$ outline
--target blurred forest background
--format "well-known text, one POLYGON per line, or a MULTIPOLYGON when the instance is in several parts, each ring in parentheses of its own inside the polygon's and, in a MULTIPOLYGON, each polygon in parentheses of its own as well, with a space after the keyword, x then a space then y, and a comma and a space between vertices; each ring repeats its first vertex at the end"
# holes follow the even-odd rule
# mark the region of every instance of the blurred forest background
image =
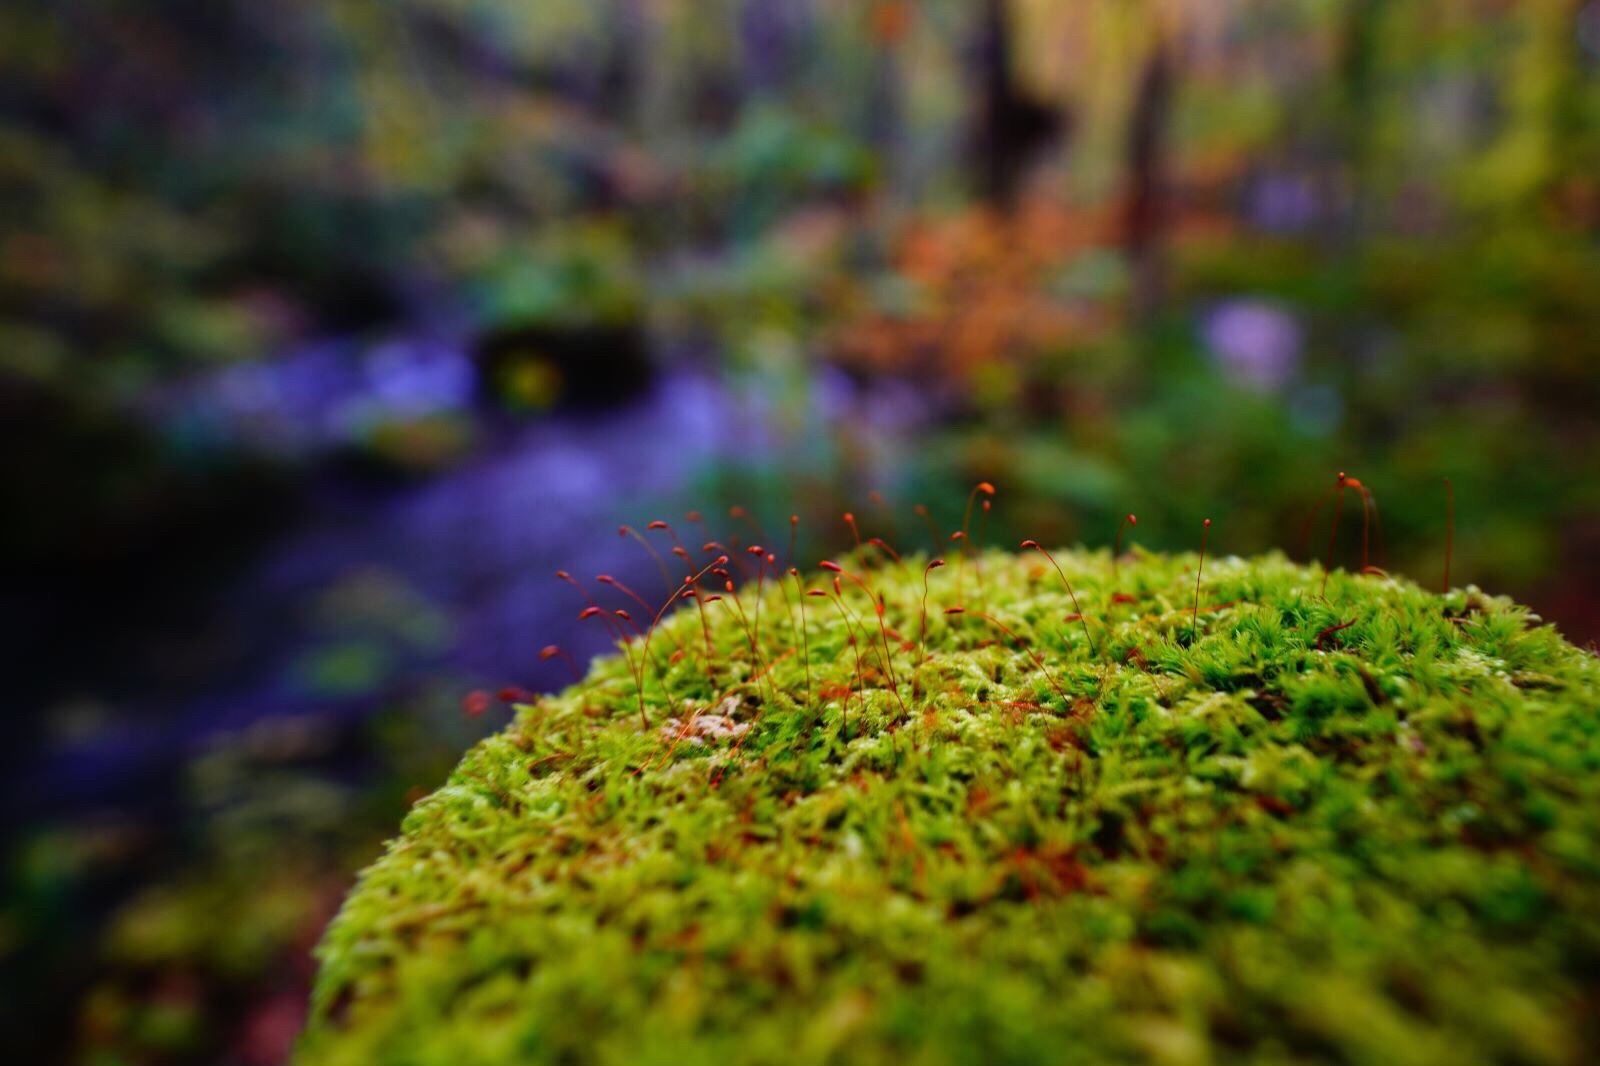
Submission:
MULTIPOLYGON (((0 1018, 14 1062, 254 1064, 281 1062, 301 1021, 312 946, 344 890, 412 802, 507 712, 461 703, 471 688, 548 690, 570 679, 555 642, 581 662, 606 642, 575 622, 582 600, 551 573, 610 574, 658 596, 655 564, 618 526, 665 518, 699 539, 781 540, 798 512, 805 559, 848 542, 841 511, 908 551, 957 525, 968 486, 983 477, 999 489, 984 537, 1105 546, 1131 510, 1140 546, 1191 549, 1210 515, 1213 550, 1321 556, 1329 513, 1308 524, 1340 468, 1362 478, 1382 509, 1381 565, 1435 587, 1442 579, 1449 477, 1458 508, 1453 579, 1516 595, 1584 644, 1600 626, 1600 3, 1571 0, 345 0, 60 0, 0 6, 0 621, 7 693, 0 1018)), ((1359 532, 1347 525, 1338 560, 1359 566, 1359 532)))

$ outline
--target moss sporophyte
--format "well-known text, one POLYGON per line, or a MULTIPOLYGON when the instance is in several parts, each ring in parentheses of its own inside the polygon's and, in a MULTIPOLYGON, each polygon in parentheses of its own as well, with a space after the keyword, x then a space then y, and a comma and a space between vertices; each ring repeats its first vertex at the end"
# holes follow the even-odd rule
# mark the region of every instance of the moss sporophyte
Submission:
POLYGON ((366 870, 318 949, 321 967, 299 1061, 309 1064, 698 1063, 1592 1063, 1600 1061, 1600 665, 1522 607, 1468 587, 1436 595, 1398 577, 1212 554, 1184 554, 980 550, 959 536, 962 566, 878 549, 871 539, 815 568, 746 550, 690 552, 674 539, 666 606, 605 580, 578 600, 625 645, 562 693, 520 701, 511 725, 469 751, 447 783, 415 806, 384 856, 366 870))

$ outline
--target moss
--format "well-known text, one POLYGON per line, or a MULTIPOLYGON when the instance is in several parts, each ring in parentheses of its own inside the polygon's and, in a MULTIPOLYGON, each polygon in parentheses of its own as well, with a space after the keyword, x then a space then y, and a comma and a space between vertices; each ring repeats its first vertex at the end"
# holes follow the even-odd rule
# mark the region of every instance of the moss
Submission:
POLYGON ((698 613, 681 610, 657 632, 651 653, 683 650, 663 681, 647 672, 645 730, 625 660, 601 659, 583 684, 520 710, 514 724, 469 752, 447 784, 414 808, 386 855, 365 873, 320 947, 321 971, 299 1061, 309 1064, 980 1062, 1596 1062, 1600 1054, 1594 1007, 1600 945, 1600 667, 1521 607, 1468 588, 1440 598, 1400 579, 1331 575, 1274 558, 1208 560, 1192 643, 1193 557, 1137 556, 1115 582, 1105 553, 1060 556, 1091 622, 1093 650, 1054 571, 1038 556, 994 555, 932 573, 925 665, 915 672, 921 562, 862 574, 884 596, 898 699, 881 671, 872 606, 859 590, 844 596, 864 628, 854 652, 837 606, 807 600, 811 699, 785 600, 766 582, 758 662, 729 600, 706 605, 718 654, 716 691, 707 680, 698 613), (1015 628, 1050 670, 1047 675, 976 610, 1015 628), (662 725, 700 710, 689 741, 663 741, 662 725))

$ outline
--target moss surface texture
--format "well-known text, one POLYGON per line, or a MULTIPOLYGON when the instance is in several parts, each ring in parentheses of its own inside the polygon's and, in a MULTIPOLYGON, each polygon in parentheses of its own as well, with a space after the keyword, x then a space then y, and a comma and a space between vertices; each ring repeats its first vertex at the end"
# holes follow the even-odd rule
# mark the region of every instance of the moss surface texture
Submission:
POLYGON ((1594 1063, 1600 1060, 1600 679, 1597 662, 1517 605, 1467 589, 1441 595, 1380 575, 1323 574, 1276 557, 1207 559, 1194 608, 1196 557, 1059 553, 1083 617, 1047 557, 989 552, 927 573, 926 646, 920 646, 925 559, 847 556, 837 595, 832 572, 742 578, 737 601, 710 572, 644 644, 636 639, 566 692, 518 707, 510 726, 470 751, 446 785, 416 805, 387 853, 365 872, 323 941, 312 1018, 298 1052, 301 1064, 1195 1063, 1594 1063))

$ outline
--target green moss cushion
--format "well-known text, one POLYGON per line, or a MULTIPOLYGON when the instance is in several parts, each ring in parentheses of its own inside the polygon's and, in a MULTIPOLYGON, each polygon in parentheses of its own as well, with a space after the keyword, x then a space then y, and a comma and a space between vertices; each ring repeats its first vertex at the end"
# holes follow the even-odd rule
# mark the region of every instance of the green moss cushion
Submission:
POLYGON ((923 567, 845 561, 885 602, 883 632, 867 595, 847 579, 836 602, 830 573, 810 575, 803 634, 795 583, 766 580, 758 614, 754 582, 703 606, 715 657, 708 674, 700 612, 689 603, 629 655, 644 664, 644 726, 628 659, 607 657, 574 689, 519 709, 515 723, 469 752, 447 784, 415 807, 388 852, 365 873, 324 940, 312 1020, 298 1052, 301 1064, 702 1063, 1600 1063, 1600 668, 1522 608, 1468 589, 1442 597, 1382 576, 1323 575, 1278 558, 1208 560, 1195 616, 1193 558, 1137 557, 1114 572, 1106 555, 1061 555, 1085 620, 1042 555, 992 555, 931 573, 925 654, 918 654, 923 567))

